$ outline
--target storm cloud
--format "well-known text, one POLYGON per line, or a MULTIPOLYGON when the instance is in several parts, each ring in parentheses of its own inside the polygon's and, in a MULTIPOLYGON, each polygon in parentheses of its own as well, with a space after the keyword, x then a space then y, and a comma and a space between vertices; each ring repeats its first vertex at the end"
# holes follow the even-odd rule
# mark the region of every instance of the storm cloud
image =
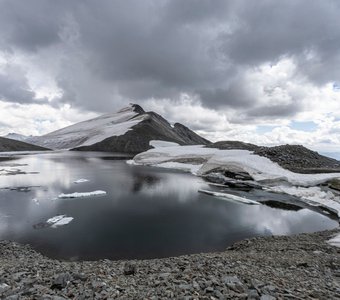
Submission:
POLYGON ((0 56, 4 57, 7 64, 25 62, 22 67, 25 71, 15 76, 0 65, 0 97, 2 101, 22 103, 35 101, 37 95, 31 83, 37 81, 41 87, 44 78, 48 78, 48 88, 54 92, 50 104, 55 107, 67 104, 87 112, 101 112, 112 111, 132 101, 142 104, 157 100, 170 104, 182 102, 183 95, 191 98, 192 103, 218 111, 229 111, 239 116, 237 123, 267 119, 291 118, 308 108, 312 104, 307 91, 340 81, 340 1, 327 0, 323 1, 295 0, 280 1, 270 0, 253 1, 191 0, 119 0, 115 1, 37 0, 26 1, 16 0, 0 0, 0 56), (298 87, 309 87, 299 91, 298 87))

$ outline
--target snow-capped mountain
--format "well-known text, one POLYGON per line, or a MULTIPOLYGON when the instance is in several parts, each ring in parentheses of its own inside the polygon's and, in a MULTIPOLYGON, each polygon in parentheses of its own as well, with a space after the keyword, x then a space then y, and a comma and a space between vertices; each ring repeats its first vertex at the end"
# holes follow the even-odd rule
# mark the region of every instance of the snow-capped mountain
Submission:
POLYGON ((88 151, 99 151, 116 152, 135 153, 144 151, 150 148, 148 141, 158 139, 176 142, 182 145, 201 144, 206 144, 209 142, 181 124, 177 123, 173 126, 161 116, 153 112, 146 112, 138 105, 133 104, 115 113, 102 115, 96 118, 81 122, 50 133, 42 136, 29 138, 27 141, 45 147, 53 149, 70 149, 88 151))
POLYGON ((28 136, 16 133, 9 133, 6 135, 2 137, 6 138, 19 141, 25 141, 29 138, 32 138, 32 136, 28 136))

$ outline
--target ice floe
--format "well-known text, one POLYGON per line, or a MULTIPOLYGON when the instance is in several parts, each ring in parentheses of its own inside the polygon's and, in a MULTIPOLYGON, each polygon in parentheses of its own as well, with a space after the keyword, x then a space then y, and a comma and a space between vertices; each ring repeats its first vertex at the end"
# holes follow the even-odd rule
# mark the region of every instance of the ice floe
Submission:
POLYGON ((260 203, 256 201, 248 199, 244 197, 242 197, 228 193, 217 192, 208 190, 200 189, 198 192, 213 196, 227 200, 233 201, 234 202, 238 202, 246 204, 255 205, 259 205, 260 203))
POLYGON ((90 181, 88 179, 80 178, 82 179, 75 180, 74 183, 77 184, 84 183, 90 181))
POLYGON ((72 217, 68 217, 65 215, 57 215, 57 216, 50 218, 45 222, 50 225, 53 228, 57 228, 55 227, 66 225, 70 223, 74 218, 72 217))
POLYGON ((31 199, 33 200, 31 201, 37 205, 40 205, 40 203, 38 199, 37 198, 33 198, 35 199, 31 199))
POLYGON ((65 194, 63 193, 58 196, 58 198, 62 199, 63 198, 77 198, 86 197, 97 196, 106 195, 106 191, 98 190, 90 192, 76 192, 68 194, 65 194))

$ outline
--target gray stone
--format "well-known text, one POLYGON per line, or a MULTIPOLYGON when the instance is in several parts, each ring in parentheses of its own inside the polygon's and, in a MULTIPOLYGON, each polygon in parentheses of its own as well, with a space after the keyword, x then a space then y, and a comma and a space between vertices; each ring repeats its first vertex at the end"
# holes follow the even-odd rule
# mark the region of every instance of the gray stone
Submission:
POLYGON ((60 290, 66 287, 68 283, 72 280, 72 276, 68 273, 63 273, 58 275, 57 275, 55 279, 53 281, 51 287, 51 289, 58 289, 60 290))
POLYGON ((137 271, 137 268, 135 263, 127 262, 126 262, 124 266, 124 275, 135 275, 137 271))
POLYGON ((4 293, 5 292, 10 289, 10 286, 9 285, 5 283, 1 283, 0 286, 0 294, 4 293))
POLYGON ((261 296, 260 299, 261 300, 276 300, 276 297, 274 297, 270 295, 265 294, 261 296))
POLYGON ((248 298, 246 299, 251 300, 256 300, 260 299, 260 297, 257 291, 258 290, 253 289, 249 289, 248 292, 248 298))

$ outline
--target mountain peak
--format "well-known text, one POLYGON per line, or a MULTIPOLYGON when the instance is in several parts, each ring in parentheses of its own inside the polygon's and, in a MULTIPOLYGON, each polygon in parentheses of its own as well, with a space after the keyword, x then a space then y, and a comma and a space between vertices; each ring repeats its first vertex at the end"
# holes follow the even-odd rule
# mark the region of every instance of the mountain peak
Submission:
POLYGON ((135 112, 139 114, 141 114, 145 113, 145 111, 140 105, 132 103, 129 104, 129 105, 133 110, 135 112))

